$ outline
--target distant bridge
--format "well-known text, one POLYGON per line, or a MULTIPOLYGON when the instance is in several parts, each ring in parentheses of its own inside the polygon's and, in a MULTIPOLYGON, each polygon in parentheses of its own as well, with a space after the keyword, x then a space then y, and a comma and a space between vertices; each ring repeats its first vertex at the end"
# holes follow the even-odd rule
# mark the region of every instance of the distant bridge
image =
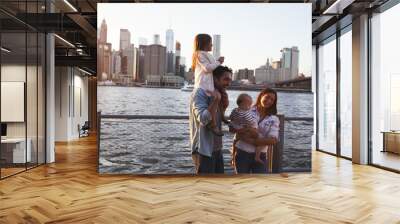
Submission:
POLYGON ((287 88, 302 89, 311 91, 312 82, 312 78, 310 77, 303 77, 305 78, 301 78, 289 80, 278 82, 275 83, 275 87, 280 88, 287 88))
POLYGON ((242 85, 232 85, 228 87, 228 89, 235 90, 254 91, 258 91, 266 88, 269 87, 276 90, 277 91, 298 92, 311 92, 312 81, 311 77, 303 77, 305 78, 301 78, 283 81, 277 82, 273 84, 264 84, 242 85))

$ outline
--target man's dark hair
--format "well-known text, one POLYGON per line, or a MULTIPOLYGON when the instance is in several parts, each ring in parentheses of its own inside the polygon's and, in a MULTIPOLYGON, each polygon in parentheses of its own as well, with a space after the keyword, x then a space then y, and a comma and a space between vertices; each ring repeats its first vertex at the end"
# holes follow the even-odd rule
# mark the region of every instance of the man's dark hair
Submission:
POLYGON ((214 69, 213 74, 214 79, 220 79, 225 72, 228 72, 232 74, 232 69, 228 68, 230 67, 222 66, 218 66, 218 67, 214 69))

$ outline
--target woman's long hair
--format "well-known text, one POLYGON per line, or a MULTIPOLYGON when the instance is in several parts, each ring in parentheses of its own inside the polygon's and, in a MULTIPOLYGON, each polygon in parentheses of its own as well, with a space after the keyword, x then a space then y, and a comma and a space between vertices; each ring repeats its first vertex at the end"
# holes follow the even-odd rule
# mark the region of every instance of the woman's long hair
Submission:
POLYGON ((193 72, 195 71, 196 63, 197 65, 198 55, 198 51, 202 51, 206 50, 206 47, 211 43, 212 39, 210 35, 206 34, 197 34, 194 41, 194 49, 192 57, 192 65, 191 67, 193 72))
POLYGON ((261 101, 262 97, 266 94, 271 93, 275 95, 275 100, 271 107, 266 109, 266 115, 276 115, 277 113, 277 101, 278 99, 276 91, 270 88, 265 88, 267 89, 262 90, 259 94, 256 101, 255 105, 258 111, 261 112, 262 108, 261 105, 261 101))

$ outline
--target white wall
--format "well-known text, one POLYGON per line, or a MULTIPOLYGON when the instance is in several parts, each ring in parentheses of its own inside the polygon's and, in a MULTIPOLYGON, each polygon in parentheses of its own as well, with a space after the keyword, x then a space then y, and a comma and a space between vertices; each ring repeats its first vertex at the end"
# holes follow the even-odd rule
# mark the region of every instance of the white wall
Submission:
MULTIPOLYGON (((2 65, 1 68, 1 81, 12 81, 25 82, 25 79, 26 69, 25 65, 2 65)), ((23 122, 9 122, 11 123, 7 123, 7 136, 10 137, 25 137, 25 123, 23 122)), ((7 110, 7 108, 1 108, 1 110, 7 110)))
POLYGON ((78 125, 83 125, 88 119, 88 78, 84 76, 80 71, 75 68, 69 67, 56 67, 56 80, 55 84, 56 88, 55 95, 55 122, 56 126, 55 137, 55 141, 69 141, 79 138, 78 125))
POLYGON ((68 132, 69 126, 68 128, 69 110, 69 92, 70 78, 69 71, 67 67, 56 67, 55 70, 55 141, 67 141, 69 137, 68 136, 68 132))

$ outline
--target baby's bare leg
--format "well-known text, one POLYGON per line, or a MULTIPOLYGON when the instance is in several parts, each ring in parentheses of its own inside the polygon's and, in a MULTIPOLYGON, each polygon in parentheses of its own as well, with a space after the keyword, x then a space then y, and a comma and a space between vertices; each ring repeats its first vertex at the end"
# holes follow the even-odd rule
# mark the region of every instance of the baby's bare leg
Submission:
POLYGON ((237 151, 236 144, 238 141, 238 140, 236 137, 233 142, 232 148, 231 159, 231 164, 234 169, 236 167, 235 160, 237 151))

